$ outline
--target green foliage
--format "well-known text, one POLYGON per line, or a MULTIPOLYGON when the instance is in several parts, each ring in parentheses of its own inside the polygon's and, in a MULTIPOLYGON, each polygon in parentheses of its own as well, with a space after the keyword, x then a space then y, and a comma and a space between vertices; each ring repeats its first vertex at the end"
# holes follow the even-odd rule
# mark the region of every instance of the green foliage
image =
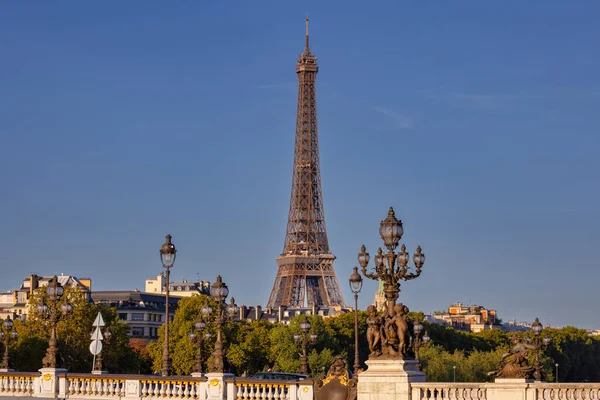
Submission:
MULTIPOLYGON (((139 357, 128 345, 129 339, 127 333, 129 329, 126 324, 119 320, 115 309, 96 305, 88 302, 83 292, 78 289, 66 287, 62 298, 55 305, 58 317, 57 330, 59 352, 57 362, 72 372, 88 372, 92 370, 93 357, 89 350, 90 341, 90 335, 93 329, 92 325, 98 312, 101 312, 106 325, 104 329, 111 332, 111 337, 103 342, 103 356, 105 368, 114 373, 136 373, 141 370, 139 357), (72 311, 66 315, 62 315, 60 307, 66 299, 72 307, 72 311)), ((11 364, 14 369, 21 371, 34 371, 42 367, 42 360, 46 351, 50 334, 50 324, 48 319, 38 313, 37 306, 43 304, 52 307, 53 303, 49 302, 44 287, 34 291, 30 300, 30 306, 29 317, 26 322, 15 321, 15 325, 18 335, 11 358, 11 364)))

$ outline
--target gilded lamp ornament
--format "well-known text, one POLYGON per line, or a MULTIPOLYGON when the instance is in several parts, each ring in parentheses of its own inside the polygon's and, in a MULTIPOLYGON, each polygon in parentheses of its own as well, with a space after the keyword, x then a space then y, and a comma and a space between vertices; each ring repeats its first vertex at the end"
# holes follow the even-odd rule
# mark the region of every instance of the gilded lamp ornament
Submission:
POLYGON ((362 274, 367 278, 383 282, 386 301, 386 311, 383 316, 371 305, 367 310, 368 314, 367 323, 367 338, 371 353, 369 358, 406 358, 412 349, 414 340, 410 332, 414 332, 413 324, 408 315, 409 311, 408 307, 402 304, 396 304, 400 290, 400 282, 415 279, 420 276, 425 261, 425 257, 419 245, 413 256, 414 270, 409 267, 410 257, 403 243, 399 252, 395 251, 404 232, 402 222, 395 217, 394 209, 390 207, 387 217, 380 224, 379 233, 387 250, 386 254, 380 247, 374 257, 374 272, 366 272, 370 257, 363 244, 358 255, 358 261, 362 269, 362 274))

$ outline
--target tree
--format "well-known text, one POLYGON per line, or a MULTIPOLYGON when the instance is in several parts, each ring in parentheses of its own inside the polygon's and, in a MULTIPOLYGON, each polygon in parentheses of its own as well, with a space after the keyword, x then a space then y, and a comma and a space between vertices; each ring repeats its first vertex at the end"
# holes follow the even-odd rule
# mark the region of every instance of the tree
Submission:
MULTIPOLYGON (((89 352, 89 346, 91 342, 90 335, 93 329, 92 325, 98 312, 102 313, 106 325, 104 329, 111 332, 111 338, 105 341, 103 348, 103 355, 104 365, 110 372, 117 373, 138 372, 138 364, 137 356, 128 345, 128 337, 127 333, 129 329, 125 323, 119 320, 115 309, 97 305, 88 302, 85 293, 78 288, 65 287, 63 295, 57 305, 61 316, 60 305, 67 301, 72 307, 71 312, 58 320, 57 325, 58 347, 60 364, 71 372, 88 372, 92 370, 93 355, 89 352)), ((50 328, 49 322, 38 310, 38 306, 44 304, 49 305, 45 288, 39 288, 33 292, 30 302, 29 317, 26 322, 20 322, 15 324, 18 334, 13 363, 15 369, 25 371, 33 371, 41 368, 43 356, 48 345, 50 328)))

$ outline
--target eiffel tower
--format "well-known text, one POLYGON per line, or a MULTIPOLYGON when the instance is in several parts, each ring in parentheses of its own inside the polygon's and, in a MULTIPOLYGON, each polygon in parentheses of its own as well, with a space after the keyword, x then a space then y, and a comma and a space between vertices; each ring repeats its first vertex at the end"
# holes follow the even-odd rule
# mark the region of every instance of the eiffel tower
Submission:
POLYGON ((297 60, 296 71, 299 83, 293 171, 290 205, 283 251, 277 259, 278 270, 267 307, 276 308, 280 306, 291 307, 345 306, 340 286, 333 267, 334 255, 330 252, 326 231, 320 175, 315 83, 318 68, 315 55, 309 49, 308 16, 306 22, 305 49, 297 60))

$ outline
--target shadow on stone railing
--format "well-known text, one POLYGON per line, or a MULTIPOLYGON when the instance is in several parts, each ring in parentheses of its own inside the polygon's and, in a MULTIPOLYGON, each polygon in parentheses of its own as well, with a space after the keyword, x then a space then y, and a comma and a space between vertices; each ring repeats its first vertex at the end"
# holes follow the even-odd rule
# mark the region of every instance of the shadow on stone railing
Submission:
POLYGON ((227 378, 225 381, 227 385, 227 400, 301 400, 313 400, 313 379, 299 380, 274 380, 256 379, 234 378, 227 378))

